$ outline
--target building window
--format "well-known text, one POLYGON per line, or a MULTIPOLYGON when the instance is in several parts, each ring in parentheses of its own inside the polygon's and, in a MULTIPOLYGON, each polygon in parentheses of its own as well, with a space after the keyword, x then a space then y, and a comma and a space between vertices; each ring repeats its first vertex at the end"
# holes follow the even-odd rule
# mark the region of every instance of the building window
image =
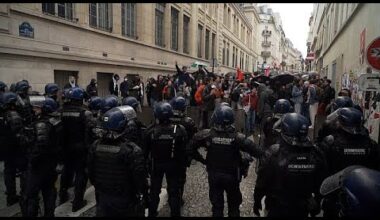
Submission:
POLYGON ((189 45, 188 41, 189 37, 189 28, 190 18, 184 15, 183 20, 183 52, 187 54, 189 54, 189 48, 188 44, 189 45))
POLYGON ((164 31, 163 33, 164 27, 164 17, 165 7, 165 3, 156 3, 155 14, 155 44, 158 46, 164 47, 164 31))
POLYGON ((134 3, 122 3, 122 34, 125 36, 134 38, 135 36, 136 38, 136 4, 134 3))
POLYGON ((210 43, 209 45, 210 37, 210 32, 207 28, 206 30, 205 39, 205 59, 208 60, 209 58, 209 49, 210 43))
POLYGON ((232 67, 235 67, 235 48, 233 45, 233 49, 232 60, 232 67))
POLYGON ((231 30, 231 11, 229 7, 228 10, 228 26, 231 30))
POLYGON ((229 51, 230 45, 231 44, 227 43, 227 52, 226 56, 227 58, 226 65, 229 66, 229 51))
POLYGON ((238 52, 238 48, 235 48, 235 66, 234 67, 236 68, 238 63, 237 62, 238 52))
POLYGON ((222 57, 222 64, 225 65, 226 63, 226 43, 224 40, 223 42, 222 57))
POLYGON ((171 10, 171 49, 177 51, 178 49, 178 17, 179 11, 172 7, 171 10))
POLYGON ((212 38, 211 47, 212 47, 211 51, 212 55, 212 58, 215 58, 215 48, 216 38, 216 34, 214 33, 212 33, 212 38))
POLYGON ((250 56, 246 55, 245 66, 245 70, 248 71, 249 71, 249 57, 250 56))
POLYGON ((336 4, 335 9, 335 17, 334 32, 334 36, 337 32, 338 28, 339 10, 339 4, 336 4))
POLYGON ((202 25, 199 25, 198 23, 198 32, 197 43, 198 47, 197 54, 198 58, 201 58, 202 56, 202 43, 203 29, 202 25))
POLYGON ((90 26, 100 29, 108 31, 112 31, 112 5, 108 3, 90 3, 89 9, 90 21, 90 26))
POLYGON ((228 5, 224 4, 223 19, 223 24, 226 25, 227 25, 227 20, 228 16, 227 11, 227 6, 228 5))
POLYGON ((71 3, 42 3, 42 11, 45 13, 53 15, 69 20, 73 20, 73 4, 71 3))

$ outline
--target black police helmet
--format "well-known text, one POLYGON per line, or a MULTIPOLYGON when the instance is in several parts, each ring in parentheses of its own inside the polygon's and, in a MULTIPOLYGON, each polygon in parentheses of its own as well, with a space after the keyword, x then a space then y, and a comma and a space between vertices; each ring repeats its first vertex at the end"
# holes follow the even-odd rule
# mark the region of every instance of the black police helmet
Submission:
POLYGON ((113 108, 108 111, 102 116, 102 126, 105 130, 106 129, 119 132, 124 130, 126 122, 126 118, 124 114, 120 109, 116 108, 113 108))
POLYGON ((342 129, 351 134, 356 134, 360 132, 361 130, 363 120, 363 116, 362 112, 355 108, 351 107, 352 108, 341 108, 337 110, 338 118, 338 120, 341 125, 342 129))
POLYGON ((85 91, 82 88, 78 87, 73 87, 75 88, 70 88, 65 95, 65 98, 67 98, 71 100, 83 101, 84 97, 84 95, 85 91))
POLYGON ((157 104, 154 109, 154 114, 155 118, 159 120, 160 122, 169 121, 169 120, 173 115, 173 109, 171 105, 167 102, 161 102, 157 104))
POLYGON ((309 123, 308 119, 300 114, 296 113, 286 113, 281 119, 281 131, 284 135, 292 137, 304 137, 308 135, 308 131, 309 123))
POLYGON ((232 108, 228 106, 222 105, 215 109, 213 116, 213 123, 214 121, 215 125, 226 126, 230 125, 234 123, 234 114, 232 108))
POLYGON ((57 111, 58 107, 58 104, 54 99, 47 97, 43 103, 42 108, 42 112, 45 113, 51 113, 57 111))
POLYGON ((55 95, 56 95, 56 94, 59 90, 59 86, 57 84, 53 83, 49 83, 45 85, 45 94, 50 96, 55 95))
POLYGON ((101 107, 101 112, 104 113, 113 108, 118 106, 118 98, 116 96, 112 95, 108 96, 107 95, 104 99, 102 109, 101 107))
POLYGON ((171 104, 173 108, 173 110, 175 110, 183 112, 186 110, 186 102, 185 98, 181 96, 176 96, 178 97, 174 97, 171 101, 171 104))
POLYGON ((291 105, 289 101, 285 99, 280 99, 276 101, 274 108, 274 112, 277 113, 282 114, 289 113, 291 110, 291 105))
POLYGON ((104 104, 104 102, 103 98, 96 96, 92 97, 91 97, 89 101, 88 108, 92 111, 97 111, 101 109, 104 104))
POLYGON ((2 101, 3 105, 5 105, 16 104, 17 100, 17 95, 15 93, 11 92, 6 92, 2 94, 2 101))
POLYGON ((347 96, 338 96, 335 100, 333 104, 332 103, 332 107, 333 111, 334 111, 340 108, 349 107, 353 107, 353 102, 351 98, 347 96))
POLYGON ((4 82, 0 81, 0 91, 5 92, 5 90, 7 87, 7 86, 4 82))
POLYGON ((136 111, 138 108, 140 104, 138 100, 134 97, 130 96, 125 98, 122 100, 122 105, 125 105, 130 106, 136 111))
POLYGON ((321 185, 320 191, 323 196, 338 192, 338 202, 341 208, 340 213, 341 217, 372 217, 380 215, 380 211, 379 207, 380 201, 380 172, 363 166, 353 165, 355 166, 350 166, 325 179, 321 185))
POLYGON ((23 93, 27 93, 27 91, 30 87, 28 81, 24 80, 20 81, 15 84, 15 89, 16 93, 20 94, 23 93))

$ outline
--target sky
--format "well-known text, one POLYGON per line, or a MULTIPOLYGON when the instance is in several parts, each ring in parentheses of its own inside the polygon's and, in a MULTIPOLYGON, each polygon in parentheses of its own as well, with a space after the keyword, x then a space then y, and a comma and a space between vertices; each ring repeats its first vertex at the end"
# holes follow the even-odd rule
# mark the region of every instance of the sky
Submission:
MULTIPOLYGON (((306 43, 308 35, 309 29, 308 23, 313 9, 313 3, 269 3, 268 6, 274 10, 272 11, 280 13, 283 28, 286 37, 290 39, 294 47, 298 49, 302 54, 303 58, 306 58, 307 48, 306 43)), ((262 3, 258 5, 263 5, 262 3)))

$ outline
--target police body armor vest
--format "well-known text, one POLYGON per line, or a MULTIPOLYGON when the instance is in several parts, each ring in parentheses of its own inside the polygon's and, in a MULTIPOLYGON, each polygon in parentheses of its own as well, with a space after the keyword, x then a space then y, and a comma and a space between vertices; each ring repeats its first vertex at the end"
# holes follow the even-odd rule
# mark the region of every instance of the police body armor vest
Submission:
POLYGON ((317 166, 317 161, 316 154, 313 152, 314 150, 313 146, 308 147, 288 146, 281 146, 277 145, 279 146, 278 162, 277 166, 279 167, 279 173, 275 174, 277 178, 275 181, 276 188, 278 191, 278 193, 286 197, 290 196, 292 197, 305 198, 310 196, 314 182, 317 166))
POLYGON ((4 119, 3 117, 4 123, 4 127, 5 129, 3 134, 5 137, 6 142, 0 144, 1 145, 5 145, 4 147, 8 148, 6 149, 13 152, 15 150, 14 147, 15 147, 19 148, 18 139, 16 138, 16 134, 20 133, 24 126, 23 124, 23 120, 20 114, 16 111, 12 110, 4 113, 4 119))
POLYGON ((93 177, 94 181, 94 187, 101 192, 117 196, 131 196, 133 191, 132 186, 130 182, 133 180, 131 172, 125 160, 125 156, 122 150, 126 148, 126 151, 130 150, 124 143, 120 146, 102 144, 98 143, 95 150, 94 157, 93 177))
POLYGON ((190 140, 194 134, 195 133, 193 123, 190 123, 194 121, 189 117, 183 115, 183 116, 178 115, 174 115, 174 117, 170 118, 170 121, 176 124, 179 124, 183 126, 186 130, 188 135, 188 139, 190 140))
POLYGON ((30 103, 28 99, 29 98, 26 98, 24 99, 19 96, 18 95, 17 108, 17 109, 20 115, 23 119, 25 123, 25 125, 30 125, 32 122, 34 118, 33 115, 33 108, 30 103))
POLYGON ((212 129, 210 132, 211 134, 206 142, 207 148, 207 154, 206 158, 207 164, 207 168, 213 170, 221 172, 232 173, 236 172, 240 165, 240 155, 239 146, 236 146, 235 142, 236 136, 236 132, 231 133, 223 132, 218 132, 212 129))
POLYGON ((370 138, 363 135, 351 135, 342 131, 338 131, 337 133, 333 135, 335 140, 333 145, 331 154, 327 155, 329 157, 330 167, 330 171, 334 172, 334 173, 351 165, 358 165, 369 166, 372 162, 368 160, 371 152, 370 146, 371 146, 370 138))
POLYGON ((63 110, 62 108, 61 119, 63 124, 64 132, 64 139, 65 145, 72 145, 80 143, 82 143, 85 141, 86 129, 85 109, 83 107, 77 106, 64 106, 63 110))
POLYGON ((38 121, 34 124, 35 140, 33 145, 30 149, 30 158, 32 162, 38 162, 42 159, 54 162, 58 155, 56 143, 57 138, 56 133, 62 132, 61 127, 61 121, 56 119, 52 117, 53 118, 43 119, 38 121), (38 160, 39 161, 34 161, 34 159, 38 160))
POLYGON ((154 128, 151 139, 152 139, 153 146, 151 146, 151 155, 154 162, 163 163, 178 159, 182 159, 182 155, 185 153, 185 149, 180 149, 177 147, 180 143, 182 141, 178 135, 180 127, 174 124, 166 127, 162 126, 157 126, 159 127, 154 128))
POLYGON ((7 127, 6 129, 5 115, 5 111, 4 111, 0 109, 0 143, 3 143, 1 144, 0 145, 0 161, 3 161, 7 152, 7 151, 5 144, 7 139, 6 133, 7 127))

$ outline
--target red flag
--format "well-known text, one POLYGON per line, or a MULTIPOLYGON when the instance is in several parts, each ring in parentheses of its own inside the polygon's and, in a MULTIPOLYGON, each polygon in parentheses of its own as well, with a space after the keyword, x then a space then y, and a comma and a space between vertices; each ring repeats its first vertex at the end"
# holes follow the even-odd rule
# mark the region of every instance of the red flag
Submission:
POLYGON ((237 71, 236 79, 239 81, 243 81, 244 77, 243 73, 238 66, 237 71))

